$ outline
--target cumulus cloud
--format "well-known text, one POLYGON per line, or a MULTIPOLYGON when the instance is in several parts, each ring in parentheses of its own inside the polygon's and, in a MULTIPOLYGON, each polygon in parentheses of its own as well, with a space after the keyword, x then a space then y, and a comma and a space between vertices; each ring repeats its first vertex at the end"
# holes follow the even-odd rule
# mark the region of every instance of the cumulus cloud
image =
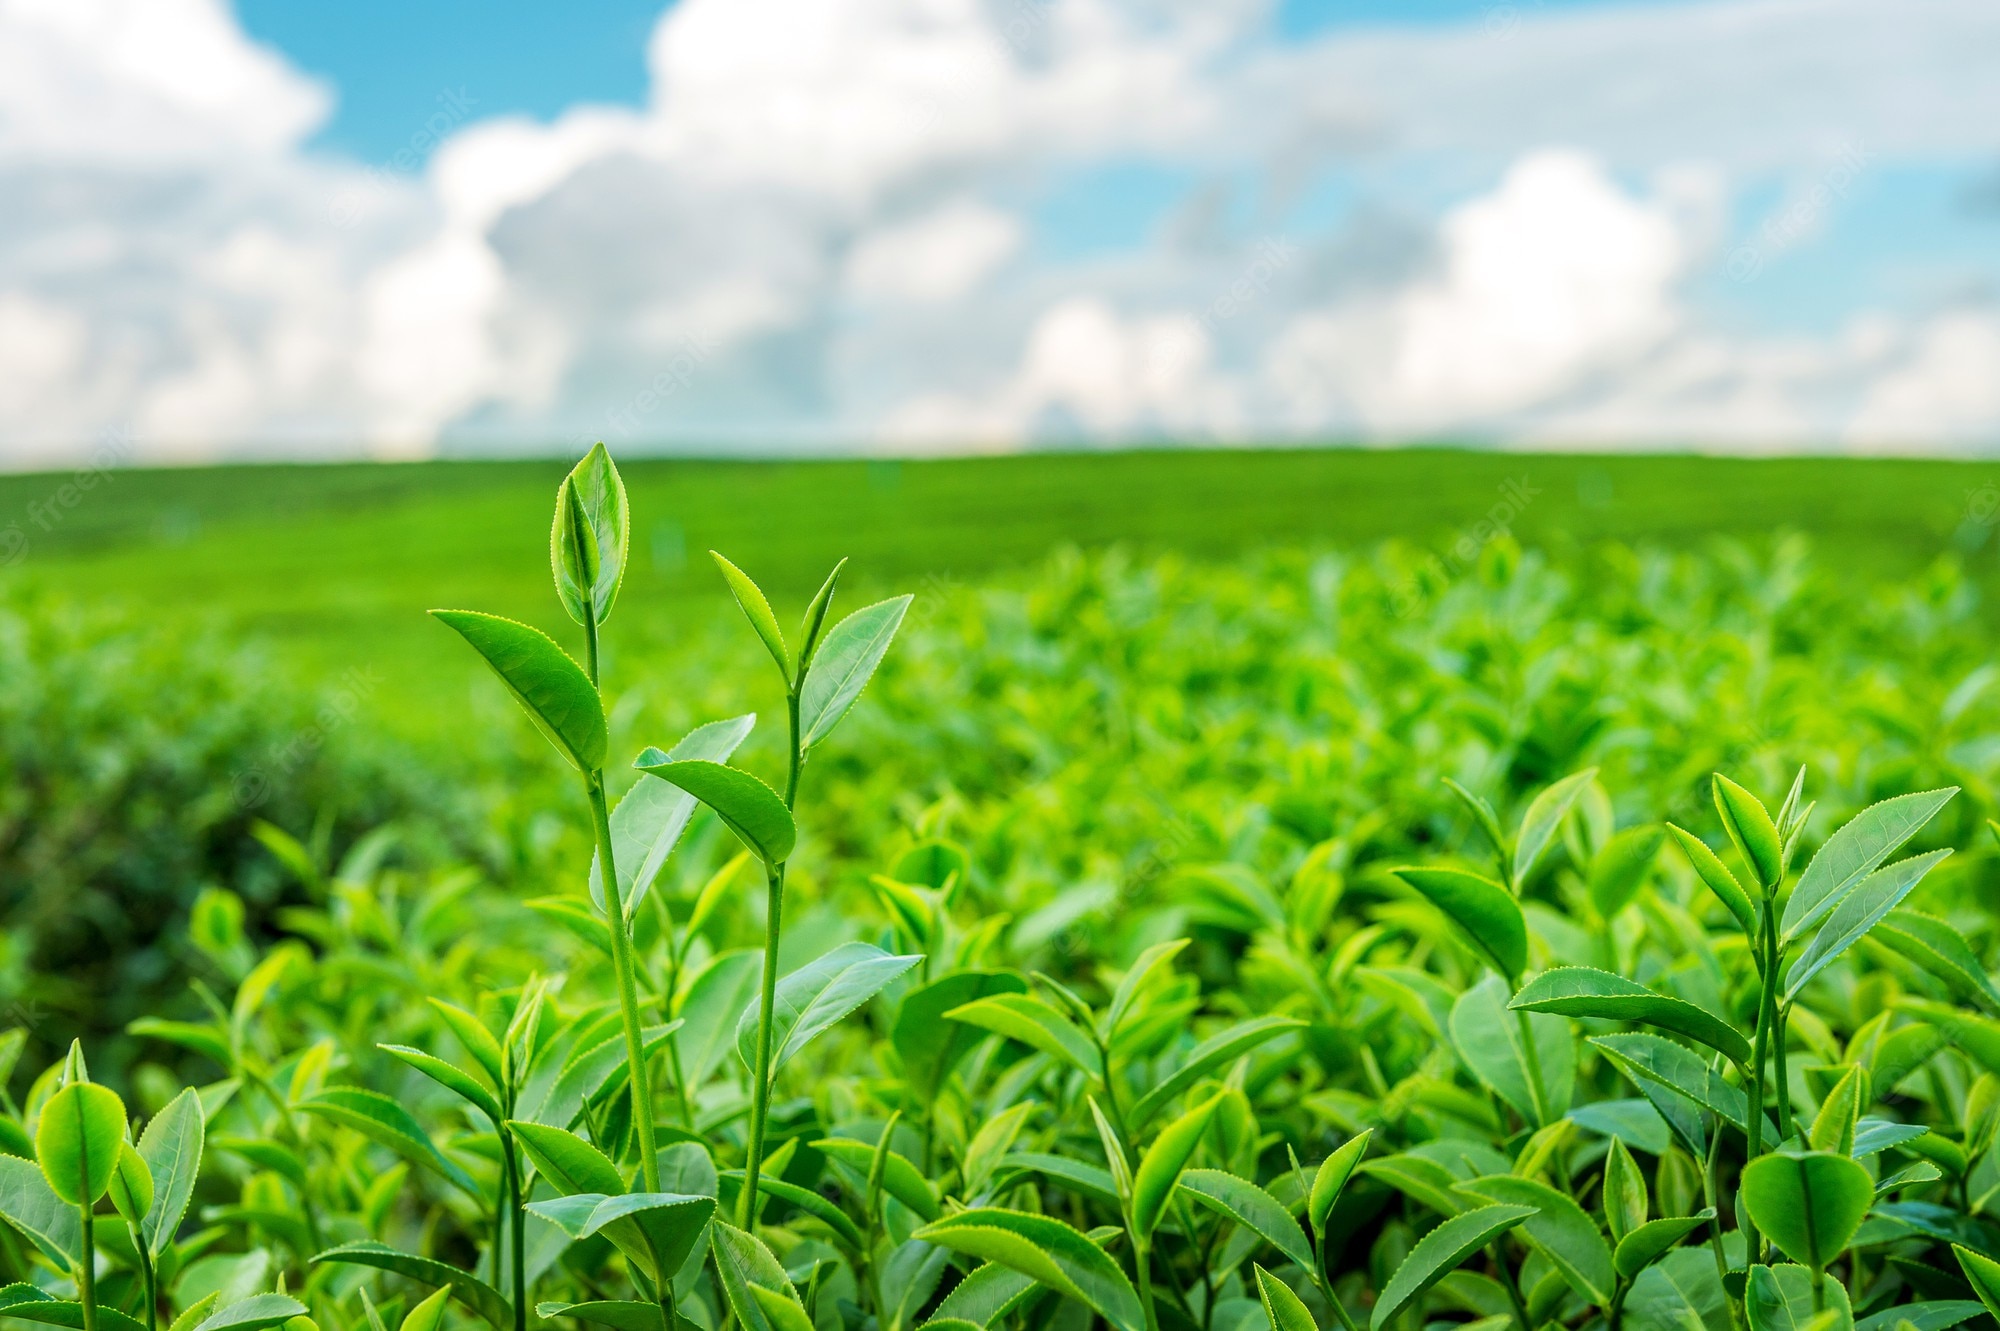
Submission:
MULTIPOLYGON (((642 108, 576 107, 547 124, 442 110, 449 138, 418 175, 341 161, 305 146, 329 113, 332 92, 243 36, 223 0, 0 0, 0 454, 18 465, 119 431, 151 456, 541 447, 603 436, 625 446, 1000 448, 1038 439, 1471 436, 1513 441, 1968 448, 2000 441, 2000 317, 1982 306, 1855 308, 1823 331, 1766 332, 1717 315, 1702 286, 1729 263, 1728 227, 1756 189, 1810 199, 1838 163, 1990 159, 2000 112, 2000 13, 1984 0, 1748 0, 1531 11, 1517 24, 1333 33, 1298 45, 1276 41, 1263 0, 681 0, 661 18, 647 50, 653 91, 642 108), (1072 253, 1039 208, 1063 184, 1135 162, 1193 180, 1186 204, 1134 239, 1072 253), (1297 208, 1331 179, 1354 201, 1328 218, 1297 208)), ((1821 210, 1784 245, 1806 247, 1840 219, 1821 210)))

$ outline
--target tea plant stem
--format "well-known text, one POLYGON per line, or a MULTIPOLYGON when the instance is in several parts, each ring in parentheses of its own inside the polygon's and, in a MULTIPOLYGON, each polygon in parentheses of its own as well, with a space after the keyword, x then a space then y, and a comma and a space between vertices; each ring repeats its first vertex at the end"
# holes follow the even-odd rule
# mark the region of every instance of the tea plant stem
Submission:
POLYGON ((95 1284, 95 1259, 92 1208, 88 1203, 78 1207, 81 1229, 81 1261, 78 1274, 84 1331, 97 1331, 97 1306, 95 1284))
POLYGON ((1516 1013, 1523 1049, 1523 1056, 1528 1076, 1530 1098, 1536 1117, 1535 1127, 1540 1128, 1548 1123, 1548 1113, 1544 1099, 1542 1071, 1529 1012, 1523 1010, 1516 1013))
POLYGON ((1789 1091, 1786 1042, 1789 1004, 1777 1008, 1773 1040, 1774 1068, 1774 1088, 1780 1141, 1788 1139, 1792 1131, 1792 1118, 1789 1091))
MULTIPOLYGON (((777 964, 781 937, 785 864, 767 865, 767 929, 756 1057, 756 1071, 744 1191, 741 1201, 741 1227, 750 1230, 766 1131, 771 1078, 770 1061, 777 964)), ((803 758, 800 741, 800 691, 805 671, 800 670, 787 687, 788 738, 787 775, 783 798, 788 811, 795 808, 803 758)))
POLYGON ((140 1259, 146 1306, 146 1324, 149 1331, 156 1331, 157 1323, 158 1295, 157 1272, 147 1241, 137 1227, 128 1227, 136 1251, 140 1259))
POLYGON ((1159 1326, 1150 1270, 1150 1245, 1135 1241, 1134 1252, 1137 1287, 1144 1313, 1147 1331, 1158 1331, 1159 1326))
POLYGON ((748 1231, 751 1227, 766 1130, 771 1077, 770 1068, 777 960, 782 923, 784 865, 767 866, 767 932, 756 1050, 756 1082, 753 1088, 752 1110, 744 1189, 740 1202, 740 1227, 748 1231))
MULTIPOLYGON (((1721 1135, 1719 1117, 1715 1129, 1709 1134, 1707 1154, 1703 1172, 1704 1205, 1711 1213, 1709 1221, 1710 1244, 1714 1257, 1719 1285, 1725 1285, 1728 1268, 1719 1214, 1721 1135)), ((1724 1298, 1731 1315, 1731 1325, 1741 1331, 1744 1321, 1741 1299, 1724 1298)))
POLYGON ((501 1129, 502 1163, 511 1232, 511 1246, 513 1306, 513 1320, 516 1331, 525 1331, 527 1320, 524 1250, 525 1212, 522 1204, 520 1167, 517 1152, 510 1133, 501 1129))
POLYGON ((610 929, 614 968, 626 1039, 633 1112, 639 1143, 642 1175, 647 1192, 660 1192, 651 1092, 635 981, 629 918, 618 887, 602 772, 592 771, 586 781, 592 811, 605 894, 605 911, 610 929))
POLYGON ((1533 1331, 1530 1315, 1520 1290, 1515 1275, 1497 1243, 1487 1250, 1496 1268, 1500 1271, 1503 1285, 1518 1325, 1519 1331, 1533 1331))

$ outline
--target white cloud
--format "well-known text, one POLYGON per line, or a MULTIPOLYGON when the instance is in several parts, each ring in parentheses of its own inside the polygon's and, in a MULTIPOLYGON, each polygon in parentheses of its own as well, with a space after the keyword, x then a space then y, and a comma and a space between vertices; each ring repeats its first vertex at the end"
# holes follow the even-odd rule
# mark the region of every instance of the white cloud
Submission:
POLYGON ((1518 411, 1568 388, 1594 368, 1627 359, 1663 336, 1676 321, 1672 285, 1685 256, 1671 219, 1621 192, 1589 159, 1566 151, 1530 153, 1512 167, 1494 193, 1462 205, 1443 220, 1444 269, 1437 279, 1421 283, 1402 296, 1393 315, 1396 342, 1378 400, 1367 412, 1387 425, 1420 430, 1518 411))
MULTIPOLYGON (((1875 169, 1991 153, 2000 116, 2000 13, 1986 0, 1738 0, 1548 9, 1511 26, 1337 32, 1295 47, 1270 40, 1264 0, 683 0, 665 13, 648 49, 653 93, 642 109, 577 106, 548 124, 497 118, 459 128, 418 178, 363 168, 302 147, 330 109, 330 92, 243 36, 222 0, 0 0, 0 456, 18 459, 117 429, 152 455, 495 447, 558 438, 993 447, 1038 437, 1398 436, 1442 431, 1507 440, 1963 448, 2000 443, 2000 320, 1988 309, 1856 304, 1831 332, 1772 334, 1717 320, 1699 290, 1750 187, 1813 201, 1839 162, 1875 169), (1135 160, 1195 179, 1197 197, 1174 221, 1113 252, 1067 253, 1036 207, 1056 182, 1135 160), (1285 235, 1290 204, 1330 176, 1359 203, 1339 225, 1285 235)), ((1841 225, 1844 191, 1782 237, 1802 249, 1841 225)))
POLYGON ((1991 312, 1953 311, 1933 319, 1910 337, 1906 353, 1872 384, 1845 433, 1855 446, 1880 450, 1921 450, 1939 444, 1990 445, 2000 440, 2000 319, 1991 312))
POLYGON ((928 303, 954 300, 970 292, 1021 245, 1023 228, 1019 218, 973 200, 952 202, 907 223, 886 225, 867 236, 850 252, 847 268, 847 289, 859 299, 928 303))

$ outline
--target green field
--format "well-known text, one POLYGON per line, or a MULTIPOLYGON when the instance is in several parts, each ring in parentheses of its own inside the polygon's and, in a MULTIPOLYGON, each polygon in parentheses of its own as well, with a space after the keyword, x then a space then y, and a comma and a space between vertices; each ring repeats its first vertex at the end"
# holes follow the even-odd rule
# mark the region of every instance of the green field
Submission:
MULTIPOLYGON (((669 641, 681 616, 713 614, 724 599, 703 551, 724 549, 780 596, 805 597, 835 558, 849 555, 859 586, 937 589, 1036 561, 1061 544, 1223 557, 1273 545, 1352 546, 1398 537, 1450 561, 1460 537, 1480 538, 1496 506, 1522 544, 1564 550, 1609 540, 1687 547, 1717 535, 1758 540, 1787 529, 1808 534, 1823 565, 1866 581, 1902 575, 1952 553, 1985 585, 2000 575, 1986 538, 2000 498, 1995 467, 1950 462, 1521 454, 1423 450, 1193 451, 1035 455, 971 460, 803 462, 630 461, 625 467, 634 512, 634 564, 611 643, 669 641)), ((542 461, 234 467, 118 472, 63 506, 60 474, 0 478, 0 527, 13 522, 29 544, 14 566, 84 599, 122 601, 160 614, 218 621, 266 643, 306 683, 362 666, 386 676, 385 710, 427 730, 440 699, 459 696, 472 668, 419 613, 434 604, 480 604, 556 629, 547 592, 546 547, 536 539, 563 464, 542 461)))
POLYGON ((0 945, 0 1323, 130 1331, 553 1331, 573 1325, 733 1331, 1978 1331, 2000 1307, 1999 687, 1989 473, 1951 464, 1515 456, 1437 451, 1074 455, 918 464, 631 464, 630 560, 612 461, 593 453, 558 491, 555 464, 259 468, 12 479, 0 495, 0 945), (560 600, 613 611, 595 673, 560 600), (857 561, 823 619, 799 608, 838 554, 857 561), (728 550, 773 590, 723 589, 705 547, 728 550), (532 619, 554 642, 486 613, 426 619, 438 603, 532 619))

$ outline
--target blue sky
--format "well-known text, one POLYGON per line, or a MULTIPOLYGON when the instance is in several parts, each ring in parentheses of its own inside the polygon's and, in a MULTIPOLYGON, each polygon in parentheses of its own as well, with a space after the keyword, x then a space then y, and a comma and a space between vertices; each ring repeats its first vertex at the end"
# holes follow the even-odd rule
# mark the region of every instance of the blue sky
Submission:
POLYGON ((2000 28, 1985 0, 933 0, 633 0, 306 4, 282 0, 107 0, 0 10, 0 355, 0 466, 73 455, 105 439, 153 457, 550 451, 604 436, 630 451, 938 451, 1091 442, 1457 438, 1515 446, 2000 451, 2000 28))

